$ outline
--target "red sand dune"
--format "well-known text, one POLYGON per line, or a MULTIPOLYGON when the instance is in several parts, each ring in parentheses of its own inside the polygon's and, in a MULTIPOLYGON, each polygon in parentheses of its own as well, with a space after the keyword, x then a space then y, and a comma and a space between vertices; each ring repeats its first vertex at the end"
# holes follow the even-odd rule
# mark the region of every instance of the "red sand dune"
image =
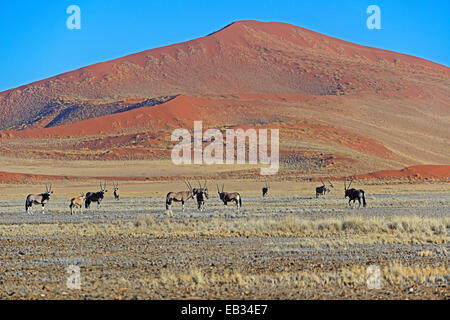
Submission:
POLYGON ((49 110, 44 108, 51 102, 59 99, 90 102, 125 101, 138 98, 180 94, 197 95, 236 93, 281 93, 318 95, 363 94, 405 98, 413 95, 417 98, 434 97, 436 93, 443 94, 446 88, 437 84, 444 82, 449 83, 450 68, 419 58, 379 49, 366 47, 330 37, 295 26, 283 23, 267 23, 255 21, 238 21, 211 35, 183 43, 145 51, 114 60, 93 65, 0 93, 0 130, 25 125, 30 121, 40 121, 40 113, 44 121, 49 110))
POLYGON ((353 172, 366 172, 398 165, 409 166, 419 163, 449 163, 450 68, 423 59, 389 51, 357 45, 285 23, 266 23, 255 21, 240 21, 208 36, 183 43, 145 51, 117 59, 93 65, 0 93, 0 154, 10 156, 79 159, 98 159, 167 158, 170 147, 170 132, 177 127, 192 128, 193 120, 203 120, 204 126, 219 128, 253 127, 280 128, 282 154, 297 154, 305 148, 318 154, 331 154, 348 159, 353 172), (147 106, 120 113, 114 113, 115 108, 122 110, 146 100, 173 96, 177 98, 155 106, 147 106), (62 117, 65 125, 45 127, 62 117), (38 143, 39 148, 30 147, 38 143))
POLYGON ((355 178, 360 179, 394 179, 398 178, 419 179, 439 179, 450 180, 450 165, 418 165, 409 167, 399 170, 384 170, 366 174, 356 176, 355 178))
POLYGON ((180 127, 192 129, 194 121, 198 119, 200 114, 205 129, 210 126, 219 127, 225 125, 234 129, 241 128, 245 130, 256 127, 262 127, 256 121, 264 119, 264 129, 280 129, 282 139, 309 141, 319 142, 325 144, 341 146, 385 159, 392 158, 392 152, 379 142, 348 130, 335 127, 331 124, 306 123, 292 117, 283 123, 276 123, 284 107, 281 103, 288 100, 297 101, 306 97, 272 95, 268 94, 262 95, 246 95, 194 97, 181 95, 170 101, 154 107, 137 109, 126 112, 90 119, 56 127, 0 132, 0 136, 4 141, 14 139, 37 139, 58 140, 62 138, 80 138, 80 142, 76 143, 76 148, 87 148, 93 150, 109 150, 108 155, 104 155, 104 159, 127 159, 130 154, 137 158, 167 157, 169 153, 149 153, 158 142, 157 135, 150 132, 163 132, 168 138, 171 130, 180 127), (153 138, 148 139, 132 149, 123 146, 139 137, 148 136, 149 132, 153 138), (230 115, 234 112, 239 115, 234 121, 235 125, 229 126, 230 115), (262 113, 261 110, 273 107, 274 102, 278 103, 276 111, 262 113), (82 140, 91 136, 96 137, 82 142, 82 140), (253 125, 246 125, 250 121, 253 125), (137 148, 142 147, 143 151, 137 148))

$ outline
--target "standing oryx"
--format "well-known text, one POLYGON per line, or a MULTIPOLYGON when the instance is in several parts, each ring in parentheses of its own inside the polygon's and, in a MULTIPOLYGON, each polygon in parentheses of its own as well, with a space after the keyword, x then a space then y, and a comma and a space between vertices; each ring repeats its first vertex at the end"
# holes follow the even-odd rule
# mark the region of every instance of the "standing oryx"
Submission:
POLYGON ((201 185, 199 181, 198 180, 199 188, 200 189, 193 189, 193 194, 195 195, 197 202, 198 206, 198 210, 203 211, 205 202, 209 198, 208 193, 207 182, 205 179, 204 186, 201 185))
POLYGON ((44 208, 46 203, 50 200, 50 196, 53 194, 52 187, 51 183, 49 188, 46 184, 46 192, 39 194, 31 194, 27 196, 25 206, 27 214, 33 214, 32 209, 32 205, 35 204, 41 204, 42 206, 42 214, 45 214, 44 208))
MULTIPOLYGON (((325 194, 330 192, 332 190, 328 188, 327 188, 325 184, 321 179, 320 181, 322 182, 322 186, 317 187, 316 190, 316 197, 317 199, 319 195, 325 195, 325 194)), ((329 183, 331 188, 334 188, 333 184, 328 180, 329 183)))
POLYGON ((262 188, 262 197, 264 197, 268 196, 270 187, 267 181, 267 180, 266 178, 266 183, 265 187, 262 188))
POLYGON ((219 188, 217 184, 217 190, 220 198, 223 202, 225 207, 226 205, 227 207, 228 202, 234 201, 236 205, 238 213, 239 213, 240 209, 241 206, 242 208, 242 200, 240 194, 236 192, 230 193, 224 192, 224 185, 223 183, 222 190, 223 191, 219 191, 219 188))
POLYGON ((114 196, 116 201, 119 201, 120 200, 119 191, 119 185, 117 181, 117 185, 113 180, 114 196))
POLYGON ((91 192, 86 193, 85 198, 85 208, 87 209, 91 208, 90 207, 91 202, 97 202, 97 208, 100 208, 101 204, 101 202, 104 198, 106 191, 107 193, 106 185, 106 181, 104 187, 100 181, 100 191, 96 192, 95 193, 91 192))
POLYGON ((351 180, 349 185, 347 188, 346 181, 345 179, 344 182, 345 194, 345 198, 348 197, 349 197, 349 206, 351 206, 350 203, 353 199, 353 205, 355 205, 355 200, 358 200, 359 202, 359 207, 357 208, 360 208, 361 204, 361 198, 363 201, 363 207, 366 207, 365 192, 361 189, 358 190, 353 188, 350 189, 351 183, 354 181, 352 180, 351 180))
POLYGON ((190 191, 173 192, 169 192, 166 197, 166 210, 170 210, 171 212, 171 206, 173 202, 181 202, 182 204, 182 210, 184 213, 184 205, 186 201, 194 197, 194 190, 198 190, 197 189, 193 189, 189 182, 185 180, 186 181, 184 181, 187 186, 189 190, 190 191))
POLYGON ((69 206, 71 213, 72 216, 74 212, 75 209, 75 212, 77 208, 79 208, 81 214, 82 212, 83 202, 85 201, 85 197, 86 198, 84 193, 82 193, 81 196, 75 197, 71 199, 70 206, 69 206))

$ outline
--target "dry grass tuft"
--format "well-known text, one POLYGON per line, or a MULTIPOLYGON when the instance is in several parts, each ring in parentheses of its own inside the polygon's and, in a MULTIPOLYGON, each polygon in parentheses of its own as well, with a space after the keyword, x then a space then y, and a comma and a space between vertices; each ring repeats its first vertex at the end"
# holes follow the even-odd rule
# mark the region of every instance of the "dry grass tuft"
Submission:
MULTIPOLYGON (((310 270, 291 272, 277 272, 253 274, 240 270, 231 270, 220 273, 200 268, 192 268, 185 272, 178 272, 167 270, 162 270, 159 276, 152 281, 152 287, 155 289, 166 286, 188 287, 207 290, 209 287, 232 288, 260 290, 265 289, 274 289, 281 286, 296 287, 300 290, 307 288, 314 288, 318 286, 331 286, 339 288, 362 286, 367 286, 368 275, 367 266, 363 265, 345 267, 334 271, 310 270)), ((399 287, 412 285, 427 286, 435 284, 441 285, 447 282, 450 272, 450 268, 444 265, 436 266, 429 265, 424 267, 414 266, 407 266, 395 261, 380 269, 380 286, 391 285, 399 287)))
POLYGON ((94 223, 40 224, 0 225, 0 236, 17 236, 24 235, 47 236, 61 235, 68 236, 126 235, 131 236, 170 237, 196 237, 200 236, 219 237, 303 237, 312 244, 322 241, 331 241, 336 245, 341 245, 347 243, 401 243, 424 244, 429 243, 444 244, 449 242, 450 217, 435 217, 425 218, 417 216, 398 216, 390 218, 372 217, 368 218, 358 217, 330 218, 304 218, 294 215, 286 216, 282 218, 264 217, 241 218, 232 220, 221 217, 206 219, 187 218, 183 219, 174 219, 167 217, 163 219, 156 219, 149 214, 139 216, 132 222, 94 223))

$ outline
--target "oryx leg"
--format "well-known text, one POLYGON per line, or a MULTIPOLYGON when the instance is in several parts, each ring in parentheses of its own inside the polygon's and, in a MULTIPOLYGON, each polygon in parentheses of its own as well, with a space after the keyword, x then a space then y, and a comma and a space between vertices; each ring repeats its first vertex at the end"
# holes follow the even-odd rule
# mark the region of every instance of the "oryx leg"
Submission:
POLYGON ((172 200, 170 199, 166 199, 166 210, 170 211, 171 210, 172 200))
POLYGON ((185 210, 185 201, 184 200, 180 201, 182 202, 182 212, 186 211, 185 210))
POLYGON ((42 204, 42 214, 45 214, 45 206, 46 205, 42 204))

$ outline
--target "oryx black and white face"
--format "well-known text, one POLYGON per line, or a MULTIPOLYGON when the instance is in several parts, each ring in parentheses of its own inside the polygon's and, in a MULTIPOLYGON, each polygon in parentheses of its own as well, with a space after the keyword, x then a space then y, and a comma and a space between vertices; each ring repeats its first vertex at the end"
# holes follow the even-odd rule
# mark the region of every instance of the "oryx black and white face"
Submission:
POLYGON ((349 194, 348 191, 353 189, 350 189, 351 183, 352 185, 353 180, 351 180, 347 188, 346 180, 344 180, 344 188, 345 198, 348 197, 349 194))
POLYGON ((52 184, 50 184, 49 188, 46 184, 46 192, 44 193, 48 198, 49 200, 50 198, 50 197, 53 193, 52 188, 52 184))

